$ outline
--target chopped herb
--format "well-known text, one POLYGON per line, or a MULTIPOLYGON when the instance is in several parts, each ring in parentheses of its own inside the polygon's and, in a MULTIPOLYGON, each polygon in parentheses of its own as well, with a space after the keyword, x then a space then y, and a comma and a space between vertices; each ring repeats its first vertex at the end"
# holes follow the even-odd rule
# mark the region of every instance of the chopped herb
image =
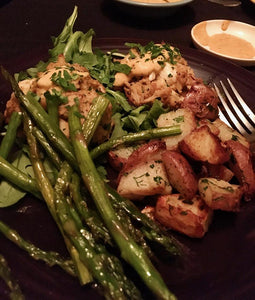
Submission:
POLYGON ((232 138, 231 139, 235 141, 238 141, 238 136, 236 135, 232 135, 232 138))
POLYGON ((195 203, 191 200, 188 200, 186 199, 181 201, 185 204, 193 205, 195 203))
POLYGON ((224 200, 224 197, 222 196, 218 196, 220 197, 213 198, 212 201, 215 202, 222 200, 224 200))
POLYGON ((161 181, 164 179, 160 176, 156 176, 152 179, 158 184, 161 184, 161 181))
POLYGON ((164 61, 157 61, 157 62, 160 66, 164 66, 165 62, 164 64, 164 61))
POLYGON ((134 51, 129 50, 129 54, 131 59, 137 58, 136 57, 136 55, 132 52, 134 51))
POLYGON ((144 184, 144 182, 142 178, 145 176, 145 177, 149 177, 151 175, 147 172, 139 176, 135 177, 132 178, 135 180, 136 184, 138 187, 141 186, 146 186, 146 184, 144 184))
POLYGON ((176 123, 179 123, 184 122, 184 116, 182 115, 183 116, 179 116, 173 119, 176 123))
POLYGON ((131 70, 131 66, 130 68, 127 64, 122 64, 118 62, 115 62, 113 65, 113 69, 114 71, 126 74, 129 74, 131 70))
POLYGON ((68 91, 77 91, 76 87, 75 86, 71 81, 71 80, 75 80, 78 78, 77 75, 78 74, 71 74, 65 70, 63 72, 63 75, 61 71, 55 72, 53 73, 51 77, 51 81, 57 85, 63 88, 63 90, 68 91))
POLYGON ((50 93, 50 91, 46 91, 44 94, 44 95, 47 101, 48 100, 53 101, 57 101, 59 103, 63 104, 68 103, 68 98, 62 94, 62 92, 55 89, 52 89, 50 93))
POLYGON ((177 60, 181 55, 179 49, 175 48, 168 44, 163 44, 157 45, 153 42, 149 42, 147 45, 143 46, 139 43, 126 43, 125 45, 130 48, 135 48, 138 52, 140 56, 140 57, 144 57, 146 53, 150 53, 151 57, 151 59, 154 59, 160 56, 164 59, 160 62, 157 63, 164 64, 168 59, 164 56, 164 51, 168 51, 167 52, 169 56, 169 60, 171 64, 176 64, 177 60))
POLYGON ((200 181, 203 183, 209 183, 209 180, 205 178, 204 178, 200 181))
MULTIPOLYGON (((210 184, 218 187, 219 188, 220 188, 229 192, 232 193, 234 192, 234 188, 233 190, 232 186, 226 186, 226 187, 215 184, 214 182, 204 178, 200 181, 203 183, 210 184)), ((203 190, 206 190, 208 187, 208 185, 204 187, 203 190)), ((219 181, 221 180, 216 180, 219 181)))
POLYGON ((155 160, 155 163, 162 163, 162 160, 155 160))
POLYGON ((187 211, 181 211, 180 214, 185 216, 189 214, 188 213, 187 211))

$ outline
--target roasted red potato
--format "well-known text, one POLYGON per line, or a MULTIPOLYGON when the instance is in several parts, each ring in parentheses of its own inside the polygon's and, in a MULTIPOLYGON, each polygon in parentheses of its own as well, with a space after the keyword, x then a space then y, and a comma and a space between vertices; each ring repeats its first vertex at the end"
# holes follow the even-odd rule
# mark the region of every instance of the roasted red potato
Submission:
POLYGON ((182 103, 182 107, 187 107, 193 111, 197 118, 204 118, 212 120, 216 119, 218 115, 218 104, 219 100, 217 95, 215 91, 211 88, 203 83, 202 80, 196 80, 198 81, 194 84, 193 84, 191 88, 186 95, 182 103))
POLYGON ((250 148, 250 144, 243 135, 242 135, 238 132, 232 128, 228 126, 228 125, 218 118, 212 123, 212 124, 217 127, 219 131, 218 136, 222 142, 225 142, 229 140, 235 140, 239 142, 245 146, 245 147, 250 148))
POLYGON ((211 164, 222 164, 229 160, 229 156, 225 148, 221 144, 221 142, 218 137, 211 133, 209 127, 205 125, 194 130, 181 141, 179 145, 182 152, 192 158, 192 159, 204 162, 207 162, 211 164))
POLYGON ((183 155, 176 151, 165 151, 162 155, 162 159, 165 166, 169 182, 173 188, 174 188, 186 199, 192 199, 195 195, 197 191, 197 181, 194 173, 188 161, 183 155))
POLYGON ((124 165, 125 165, 128 160, 129 157, 137 147, 132 146, 126 147, 128 146, 123 146, 125 147, 120 147, 113 150, 110 150, 108 153, 108 161, 112 168, 117 171, 120 171, 124 165))
POLYGON ((208 206, 214 210, 218 210, 238 212, 240 208, 240 202, 243 194, 243 190, 240 185, 231 184, 223 180, 219 180, 214 178, 201 178, 198 183, 198 187, 200 195, 208 206))
POLYGON ((152 220, 155 221, 155 207, 153 206, 147 206, 143 208, 141 212, 146 215, 152 220))
POLYGON ((208 230, 208 228, 212 218, 213 212, 205 203, 199 196, 195 196, 192 200, 185 200, 182 195, 178 194, 172 194, 168 195, 160 196, 157 201, 155 209, 155 219, 159 222, 166 227, 187 235, 193 238, 202 238, 208 230))
POLYGON ((178 143, 187 135, 194 130, 197 126, 196 120, 194 114, 190 110, 186 108, 187 109, 180 109, 173 111, 171 111, 165 114, 161 114, 157 121, 157 126, 160 127, 166 127, 175 125, 179 125, 181 129, 182 133, 180 135, 172 136, 162 139, 164 140, 166 144, 166 148, 169 150, 176 150, 178 147, 178 143))
POLYGON ((224 165, 215 165, 207 164, 205 167, 207 172, 206 177, 210 177, 229 182, 234 176, 234 173, 228 168, 224 165))
POLYGON ((149 196, 153 195, 171 193, 172 189, 169 183, 164 165, 161 158, 162 151, 166 150, 165 149, 165 143, 158 141, 152 141, 139 148, 132 153, 128 159, 127 163, 124 166, 119 175, 119 183, 117 189, 118 193, 123 196, 133 200, 142 198, 145 196, 149 196))
POLYGON ((255 195, 255 174, 253 168, 252 160, 252 156, 250 150, 238 141, 230 140, 226 142, 227 149, 229 153, 230 157, 229 164, 231 170, 233 171, 239 182, 244 188, 244 196, 247 201, 252 199, 255 195))
POLYGON ((215 123, 207 119, 198 119, 198 123, 197 121, 198 127, 203 127, 201 126, 207 125, 210 129, 210 130, 214 135, 218 136, 220 132, 219 128, 214 124, 215 123))

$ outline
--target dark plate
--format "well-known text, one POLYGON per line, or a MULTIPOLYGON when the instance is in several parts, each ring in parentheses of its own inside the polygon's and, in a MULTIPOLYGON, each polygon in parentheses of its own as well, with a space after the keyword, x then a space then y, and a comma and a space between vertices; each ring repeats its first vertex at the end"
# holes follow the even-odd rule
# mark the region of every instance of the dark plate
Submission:
MULTIPOLYGON (((216 212, 209 231, 203 239, 197 240, 177 235, 180 240, 192 250, 184 263, 178 264, 172 261, 162 261, 155 263, 169 287, 177 296, 180 300, 193 299, 254 299, 255 289, 255 201, 242 204, 240 213, 236 214, 232 213, 216 212)), ((57 267, 47 267, 44 263, 35 261, 0 234, 0 253, 5 256, 27 299, 67 300, 76 299, 102 299, 99 295, 89 287, 80 287, 79 282, 67 275, 57 267)), ((67 255, 64 244, 53 221, 44 205, 31 197, 27 196, 19 203, 9 208, 0 209, 0 219, 16 229, 24 237, 43 249, 59 251, 62 255, 67 255)), ((201 77, 206 81, 217 82, 229 76, 251 108, 255 111, 254 90, 255 77, 251 73, 240 67, 197 50, 180 48, 182 53, 194 70, 197 76, 201 77)), ((29 59, 18 58, 14 61, 4 64, 8 69, 14 72, 24 69, 33 65, 39 60, 47 57, 47 51, 39 50, 32 54, 29 59)), ((115 49, 124 50, 124 41, 134 41, 134 39, 101 39, 95 41, 95 45, 105 50, 115 49)), ((2 110, 11 90, 1 78, 0 86, 1 104, 2 110)), ((8 290, 0 279, 0 300, 8 299, 8 290)), ((152 299, 146 292, 145 299, 152 299)))

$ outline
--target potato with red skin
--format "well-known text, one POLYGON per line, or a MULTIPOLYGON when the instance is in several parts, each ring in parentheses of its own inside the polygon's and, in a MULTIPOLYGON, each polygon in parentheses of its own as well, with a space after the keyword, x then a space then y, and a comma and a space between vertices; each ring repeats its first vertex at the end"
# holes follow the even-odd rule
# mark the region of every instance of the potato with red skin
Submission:
POLYGON ((240 202, 243 194, 243 190, 240 185, 231 184, 223 180, 219 180, 215 178, 201 178, 198 183, 198 187, 200 195, 207 205, 214 210, 218 210, 238 212, 240 209, 240 202))
POLYGON ((219 131, 218 136, 223 143, 230 140, 235 140, 239 142, 245 146, 245 147, 250 148, 250 144, 248 140, 245 137, 222 121, 222 120, 218 118, 212 122, 212 126, 217 127, 219 131))
POLYGON ((219 100, 217 95, 215 91, 211 88, 203 83, 202 80, 198 79, 197 80, 191 87, 191 88, 186 95, 182 103, 182 107, 191 109, 198 118, 205 118, 211 120, 215 120, 218 116, 218 104, 219 100))
POLYGON ((163 140, 164 140, 166 144, 166 148, 169 150, 177 150, 179 142, 186 136, 192 132, 197 126, 197 122, 194 114, 191 110, 187 109, 177 109, 160 115, 157 121, 157 126, 160 127, 167 127, 176 125, 180 126, 181 132, 181 134, 174 136, 165 137, 163 140))
POLYGON ((173 188, 174 188, 186 199, 192 199, 195 195, 197 191, 197 181, 194 173, 188 161, 183 155, 176 151, 165 151, 162 155, 162 159, 165 166, 168 177, 169 182, 173 188))
POLYGON ((121 171, 122 167, 127 163, 129 157, 133 152, 133 151, 137 149, 140 145, 138 146, 122 146, 115 149, 111 150, 108 152, 108 156, 107 158, 109 163, 113 169, 117 171, 121 171))
POLYGON ((234 140, 230 140, 226 142, 227 150, 230 156, 229 165, 230 169, 233 171, 239 182, 243 186, 244 190, 244 196, 247 201, 251 200, 255 195, 255 174, 253 168, 252 159, 252 155, 249 149, 239 142, 234 140))
POLYGON ((162 151, 166 150, 165 149, 165 143, 158 140, 156 140, 142 146, 133 152, 128 159, 121 171, 118 178, 118 185, 117 189, 118 193, 124 197, 135 200, 138 200, 148 196, 171 193, 172 192, 172 188, 169 183, 164 165, 161 158, 162 151))
POLYGON ((229 182, 234 176, 234 173, 228 168, 224 165, 216 165, 206 164, 204 166, 206 170, 206 177, 210 177, 229 182))
POLYGON ((126 162, 121 171, 119 175, 119 176, 123 176, 123 174, 128 172, 139 164, 139 163, 147 161, 151 158, 150 157, 161 159, 161 157, 162 151, 166 151, 166 147, 165 143, 159 140, 153 140, 143 145, 134 151, 132 153, 128 158, 127 162, 126 162))
POLYGON ((181 141, 179 145, 182 152, 193 159, 198 161, 207 162, 211 164, 222 164, 229 160, 229 156, 226 150, 222 145, 218 137, 213 134, 210 130, 208 126, 205 125, 194 130, 181 141))
POLYGON ((142 209, 141 212, 146 215, 152 220, 155 221, 155 207, 153 206, 148 205, 142 209))
POLYGON ((212 220, 213 212, 205 203, 199 196, 195 196, 192 200, 186 200, 179 194, 172 194, 168 195, 160 196, 157 201, 155 209, 155 219, 167 228, 172 229, 193 238, 202 238, 208 230, 208 228, 212 220))

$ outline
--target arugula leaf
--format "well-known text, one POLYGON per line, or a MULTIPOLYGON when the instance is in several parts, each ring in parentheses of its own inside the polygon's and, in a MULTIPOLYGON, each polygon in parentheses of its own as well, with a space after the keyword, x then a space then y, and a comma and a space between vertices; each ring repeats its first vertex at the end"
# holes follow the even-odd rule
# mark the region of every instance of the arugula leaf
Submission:
POLYGON ((122 92, 112 90, 107 88, 106 91, 106 97, 110 100, 113 107, 113 114, 118 111, 122 111, 123 110, 126 112, 128 112, 132 110, 133 109, 131 105, 128 102, 125 96, 122 92))
POLYGON ((63 53, 67 62, 75 62, 73 58, 76 53, 80 54, 87 53, 93 53, 92 50, 92 38, 95 34, 94 30, 90 28, 85 35, 82 31, 77 31, 70 36, 63 50, 63 53))
POLYGON ((35 78, 38 72, 43 72, 47 69, 46 68, 50 61, 56 61, 57 57, 61 54, 62 54, 66 46, 66 43, 73 33, 73 27, 77 17, 78 8, 75 5, 72 15, 68 18, 62 31, 59 35, 58 37, 52 37, 53 47, 53 48, 49 50, 50 59, 47 62, 41 61, 35 66, 28 69, 17 74, 15 74, 15 78, 18 82, 25 79, 30 78, 35 78))
MULTIPOLYGON (((112 138, 120 137, 130 132, 136 132, 157 127, 157 120, 160 115, 169 111, 169 108, 164 109, 162 102, 157 99, 156 98, 152 106, 145 105, 135 108, 129 106, 132 110, 125 111, 121 110, 116 112, 115 113, 112 118, 115 125, 111 137, 112 138)), ((116 92, 109 90, 106 91, 115 94, 120 92, 116 92)))
POLYGON ((171 109, 169 108, 165 108, 164 109, 163 104, 160 100, 156 99, 153 103, 153 104, 148 113, 146 118, 142 124, 141 127, 142 130, 151 129, 149 128, 157 127, 157 120, 161 114, 166 113, 171 109))
MULTIPOLYGON (((2 180, 0 184, 0 207, 7 207, 12 205, 16 203, 25 196, 26 193, 22 191, 13 185, 8 182, 4 180, 2 180)), ((16 157, 13 162, 12 164, 20 170, 25 173, 31 176, 32 177, 34 177, 34 175, 30 160, 29 159, 24 153, 23 151, 20 151, 16 153, 16 157)))
POLYGON ((132 131, 138 132, 140 128, 140 127, 145 120, 147 116, 148 112, 143 110, 146 108, 144 107, 146 106, 141 106, 131 111, 130 114, 122 119, 123 123, 123 127, 128 129, 132 131))
POLYGON ((114 120, 114 128, 111 135, 111 139, 114 139, 122 136, 127 134, 128 133, 127 131, 123 129, 122 115, 120 113, 115 113, 112 117, 113 122, 114 120))
POLYGON ((113 67, 114 71, 119 72, 126 74, 129 74, 131 70, 131 67, 125 64, 121 64, 120 62, 116 61, 113 65, 113 67))
POLYGON ((93 68, 94 66, 98 64, 97 56, 95 54, 91 53, 74 53, 73 56, 73 62, 76 63, 80 64, 80 65, 84 66, 89 69, 93 68))
POLYGON ((54 48, 50 49, 49 52, 51 58, 56 59, 60 53, 61 54, 62 54, 66 45, 66 43, 70 37, 73 33, 73 27, 77 17, 78 11, 78 10, 77 6, 75 6, 72 14, 67 20, 63 29, 61 33, 60 33, 58 37, 52 37, 52 40, 54 48))
POLYGON ((33 78, 34 76, 35 78, 38 72, 43 72, 45 71, 47 66, 50 63, 48 62, 39 61, 39 63, 37 63, 35 67, 30 68, 26 70, 29 76, 33 78))
POLYGON ((29 78, 33 78, 36 77, 38 72, 43 72, 45 71, 47 66, 50 63, 48 62, 39 61, 36 65, 36 66, 29 68, 25 71, 22 71, 14 75, 15 79, 19 82, 19 81, 24 80, 29 78))

